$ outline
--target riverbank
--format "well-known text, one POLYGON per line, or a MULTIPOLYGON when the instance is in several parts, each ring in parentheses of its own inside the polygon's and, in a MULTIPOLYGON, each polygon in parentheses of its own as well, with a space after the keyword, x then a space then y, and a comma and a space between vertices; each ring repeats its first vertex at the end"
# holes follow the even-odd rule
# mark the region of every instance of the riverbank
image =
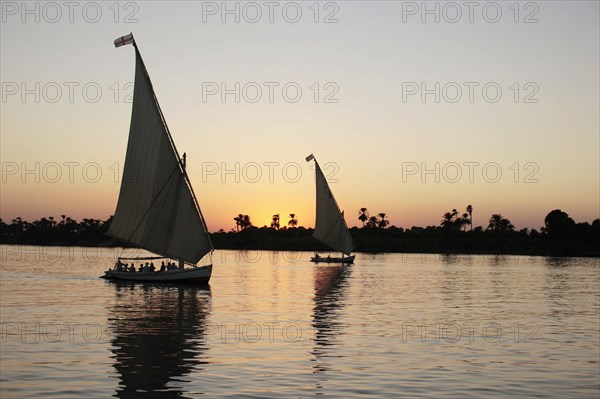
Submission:
MULTIPOLYGON (((554 239, 547 234, 524 231, 510 231, 496 232, 477 229, 473 231, 448 231, 441 228, 432 226, 425 228, 404 229, 393 227, 385 229, 375 228, 354 228, 350 229, 355 246, 355 252, 372 253, 420 253, 443 254, 493 254, 512 255, 600 257, 600 235, 594 230, 585 231, 586 234, 576 234, 560 239, 554 239)), ((215 249, 246 250, 306 251, 330 251, 312 237, 313 229, 304 227, 284 229, 250 227, 239 232, 219 232, 210 234, 215 249)), ((112 247, 128 245, 110 238, 100 231, 95 234, 72 234, 67 237, 38 236, 3 237, 1 244, 56 246, 112 247)))

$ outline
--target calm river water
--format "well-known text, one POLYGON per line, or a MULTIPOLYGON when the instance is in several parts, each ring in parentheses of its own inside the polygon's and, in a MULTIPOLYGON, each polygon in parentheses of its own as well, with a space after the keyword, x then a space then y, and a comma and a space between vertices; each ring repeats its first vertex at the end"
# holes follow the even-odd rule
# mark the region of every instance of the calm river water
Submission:
POLYGON ((5 398, 96 398, 109 397, 192 398, 205 397, 276 398, 433 397, 456 398, 483 397, 515 397, 598 398, 600 387, 600 265, 598 259, 400 254, 371 255, 358 253, 354 266, 311 265, 308 252, 216 251, 213 257, 214 268, 210 288, 111 283, 97 277, 120 255, 141 254, 132 250, 102 248, 1 246, 0 301, 1 328, 0 397, 5 398))

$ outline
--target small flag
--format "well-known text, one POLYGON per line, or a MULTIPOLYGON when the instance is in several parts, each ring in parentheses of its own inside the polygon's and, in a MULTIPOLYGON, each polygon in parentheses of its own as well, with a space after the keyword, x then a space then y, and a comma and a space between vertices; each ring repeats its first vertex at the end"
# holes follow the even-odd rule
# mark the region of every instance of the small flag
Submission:
POLYGON ((312 154, 310 154, 310 155, 306 157, 306 161, 308 162, 314 159, 314 155, 312 154))
POLYGON ((123 36, 115 40, 114 43, 115 47, 119 47, 125 45, 130 44, 134 42, 134 39, 132 33, 129 34, 124 36, 123 36))

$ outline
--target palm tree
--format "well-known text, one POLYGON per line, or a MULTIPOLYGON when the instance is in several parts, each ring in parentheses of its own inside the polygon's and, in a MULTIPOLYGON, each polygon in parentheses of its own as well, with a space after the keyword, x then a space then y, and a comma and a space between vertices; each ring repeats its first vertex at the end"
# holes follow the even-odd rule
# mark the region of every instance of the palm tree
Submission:
POLYGON ((242 214, 238 214, 238 216, 232 219, 236 222, 236 232, 239 232, 240 229, 243 225, 244 215, 242 214))
POLYGON ((377 226, 378 224, 378 220, 377 216, 370 216, 367 222, 367 227, 371 227, 372 228, 377 226))
POLYGON ((298 222, 297 218, 295 218, 295 214, 290 214, 290 218, 291 218, 288 223, 288 226, 292 227, 296 227, 298 222))
POLYGON ((440 224, 443 229, 447 231, 454 230, 460 230, 464 227, 466 230, 466 225, 470 223, 469 219, 467 214, 465 213, 461 216, 456 209, 452 209, 452 211, 444 213, 440 224))
POLYGON ((280 215, 278 214, 276 214, 272 216, 272 218, 271 227, 278 230, 280 226, 280 215))
POLYGON ((504 231, 512 231, 516 228, 515 227, 508 219, 504 218, 501 221, 501 230, 504 231))
POLYGON ((468 213, 463 213, 460 224, 464 227, 464 231, 466 231, 466 226, 471 224, 471 221, 469 217, 468 213))
POLYGON ((250 219, 249 215, 243 215, 242 225, 242 229, 245 229, 253 225, 250 219))
POLYGON ((456 230, 461 230, 464 224, 464 220, 462 218, 458 213, 459 212, 453 212, 454 216, 454 226, 456 230))
POLYGON ((369 213, 367 210, 367 208, 360 208, 359 212, 359 216, 358 218, 362 223, 364 228, 365 225, 365 222, 369 220, 369 213))
POLYGON ((379 228, 385 228, 388 224, 389 226, 389 219, 386 215, 386 213, 379 213, 378 216, 378 222, 377 224, 379 228))
POLYGON ((471 227, 471 232, 473 228, 472 217, 473 208, 472 205, 469 204, 466 208, 466 212, 468 213, 469 217, 469 223, 471 227))
POLYGON ((511 231, 515 229, 511 222, 500 214, 493 214, 489 220, 489 224, 486 230, 492 230, 497 232, 506 231, 511 231))
POLYGON ((445 212, 441 221, 441 227, 446 230, 451 230, 455 226, 453 213, 449 212, 445 212))

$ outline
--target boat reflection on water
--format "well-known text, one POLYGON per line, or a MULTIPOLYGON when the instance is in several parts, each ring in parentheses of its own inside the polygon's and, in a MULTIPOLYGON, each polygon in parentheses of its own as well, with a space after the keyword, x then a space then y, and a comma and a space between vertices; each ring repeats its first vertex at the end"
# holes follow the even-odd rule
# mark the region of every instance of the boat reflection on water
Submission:
POLYGON ((124 398, 186 398, 183 385, 187 382, 185 376, 203 369, 203 365, 207 363, 205 352, 207 348, 205 341, 207 321, 211 308, 211 293, 209 287, 177 286, 125 283, 115 283, 116 297, 115 305, 109 308, 108 325, 113 335, 112 346, 114 365, 120 382, 113 397, 124 398))
POLYGON ((312 352, 314 359, 313 374, 319 375, 316 384, 317 391, 323 390, 323 384, 327 379, 323 372, 336 371, 329 360, 334 357, 339 357, 333 348, 339 341, 339 337, 344 334, 344 324, 341 320, 341 312, 344 306, 344 294, 347 289, 347 280, 352 271, 352 266, 343 265, 327 266, 320 265, 314 267, 314 301, 312 326, 314 330, 314 346, 312 352))

